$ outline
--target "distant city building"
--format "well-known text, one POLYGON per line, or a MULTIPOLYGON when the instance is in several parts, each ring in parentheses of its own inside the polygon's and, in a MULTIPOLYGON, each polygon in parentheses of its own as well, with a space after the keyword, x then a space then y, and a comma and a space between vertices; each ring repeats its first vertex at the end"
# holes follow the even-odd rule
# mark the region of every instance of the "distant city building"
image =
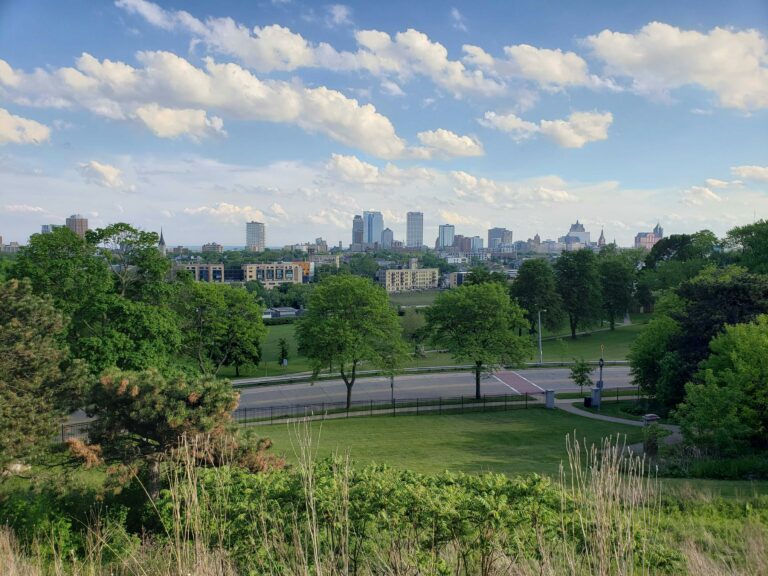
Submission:
POLYGON ((88 229, 88 220, 83 216, 79 214, 74 214, 66 219, 66 226, 76 234, 82 238, 85 238, 85 233, 88 229))
POLYGON ((471 243, 471 251, 474 253, 484 250, 484 242, 482 238, 478 236, 475 236, 470 239, 471 243))
POLYGON ((41 226, 41 233, 45 234, 54 232, 54 230, 66 227, 65 225, 55 224, 45 224, 41 226))
POLYGON ((265 224, 258 222, 253 221, 246 223, 246 250, 253 252, 263 252, 265 249, 265 224))
POLYGON ((329 252, 328 244, 321 236, 315 239, 316 253, 325 254, 329 252))
POLYGON ((353 220, 352 231, 352 244, 362 245, 364 241, 364 228, 363 217, 359 215, 355 215, 353 220))
POLYGON ((576 250, 588 247, 590 246, 590 233, 585 230, 584 225, 577 220, 576 223, 571 225, 568 233, 564 236, 559 238, 558 241, 564 245, 566 250, 576 250))
POLYGON ((158 244, 158 249, 162 256, 166 256, 167 250, 166 244, 164 239, 163 232, 162 228, 161 227, 161 232, 158 244))
POLYGON ((389 269, 380 271, 380 280, 385 289, 389 293, 403 292, 433 289, 438 287, 439 275, 439 269, 435 268, 424 269, 412 268, 406 269, 389 269))
POLYGON ((603 248, 606 244, 606 240, 604 235, 604 231, 605 230, 601 229, 601 233, 597 243, 598 248, 603 248))
POLYGON ((382 233, 384 229, 383 218, 381 212, 375 211, 365 211, 363 214, 363 243, 373 247, 376 244, 381 244, 382 240, 382 233))
POLYGON ((663 229, 658 222, 652 232, 640 232, 636 235, 634 243, 634 248, 641 248, 650 251, 657 242, 663 238, 663 229))
POLYGON ((654 227, 653 232, 656 236, 660 239, 664 237, 664 232, 662 227, 661 227, 659 222, 656 223, 658 224, 654 227))
POLYGON ((393 232, 390 228, 386 228, 382 231, 381 240, 381 246, 384 248, 392 248, 394 241, 394 237, 393 232))
POLYGON ((464 253, 470 253, 472 250, 472 240, 470 237, 466 237, 462 235, 454 235, 453 240, 452 246, 457 252, 464 253))
POLYGON ((440 225, 439 226, 437 244, 437 249, 444 249, 450 247, 454 245, 454 241, 455 229, 454 225, 448 224, 440 225))
POLYGON ((172 254, 177 255, 188 255, 190 251, 187 247, 181 246, 175 246, 171 251, 172 254))
POLYGON ((265 263, 263 264, 246 264, 242 266, 245 281, 257 281, 263 285, 266 289, 271 289, 284 284, 301 284, 303 281, 303 270, 302 263, 265 263))
POLYGON ((423 212, 407 212, 406 246, 410 248, 421 248, 423 245, 423 212))
POLYGON ((181 268, 192 273, 195 281, 223 283, 225 280, 224 264, 215 264, 195 263, 193 264, 184 264, 181 268))
POLYGON ((504 228, 495 227, 488 230, 488 248, 491 250, 497 250, 502 245, 511 245, 513 242, 513 232, 504 228))
POLYGON ((213 242, 203 245, 201 251, 204 253, 223 253, 223 245, 218 244, 213 242))

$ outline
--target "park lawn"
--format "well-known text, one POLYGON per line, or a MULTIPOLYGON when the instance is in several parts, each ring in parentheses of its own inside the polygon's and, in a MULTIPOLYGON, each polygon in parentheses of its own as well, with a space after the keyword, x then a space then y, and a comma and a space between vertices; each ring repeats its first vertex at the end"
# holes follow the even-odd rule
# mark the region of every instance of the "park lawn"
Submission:
MULTIPOLYGON (((617 397, 638 397, 638 390, 635 388, 605 388, 603 391, 603 402, 613 402, 617 397)), ((586 387, 583 392, 560 392, 555 394, 555 399, 580 399, 591 396, 591 392, 586 387)))
MULTIPOLYGON (((559 411, 548 411, 539 407, 495 412, 453 415, 363 417, 311 422, 311 431, 318 440, 318 457, 324 457, 336 452, 348 452, 357 466, 374 462, 424 473, 436 473, 445 470, 469 473, 498 472, 510 475, 537 473, 554 476, 558 474, 560 462, 567 459, 565 437, 575 432, 580 439, 585 437, 591 443, 611 434, 626 434, 629 443, 642 441, 642 429, 584 418, 559 411)), ((259 432, 274 442, 274 451, 285 456, 289 462, 296 462, 291 442, 296 443, 296 424, 258 427, 259 432)))
POLYGON ((411 306, 428 306, 432 304, 436 298, 441 292, 441 290, 423 290, 425 291, 398 293, 396 294, 389 294, 389 299, 392 304, 396 306, 410 307, 411 306))
MULTIPOLYGON (((621 400, 617 402, 614 398, 604 396, 600 409, 590 408, 585 408, 582 403, 576 403, 575 405, 584 410, 590 412, 598 413, 606 416, 610 416, 630 420, 641 421, 643 416, 631 413, 625 409, 636 404, 636 400, 621 400)), ((661 418, 656 422, 663 423, 669 423, 669 419, 661 418)), ((653 412, 649 408, 647 412, 653 412)))
MULTIPOLYGON (((644 326, 640 324, 631 325, 618 327, 614 330, 603 330, 580 336, 574 340, 569 337, 545 340, 541 343, 544 354, 544 361, 557 362, 569 362, 576 358, 583 358, 590 361, 595 361, 599 359, 601 354, 601 345, 605 347, 604 360, 626 360, 630 347, 644 326)), ((535 355, 538 359, 538 348, 535 355)))

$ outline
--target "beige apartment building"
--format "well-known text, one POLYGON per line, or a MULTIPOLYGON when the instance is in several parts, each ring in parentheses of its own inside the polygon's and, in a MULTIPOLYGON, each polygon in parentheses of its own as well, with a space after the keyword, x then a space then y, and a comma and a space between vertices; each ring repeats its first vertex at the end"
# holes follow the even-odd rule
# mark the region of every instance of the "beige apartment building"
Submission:
POLYGON ((381 271, 383 275, 380 280, 388 293, 415 291, 421 290, 434 289, 438 287, 439 270, 435 268, 425 268, 423 269, 413 268, 407 269, 389 269, 381 271))
POLYGON ((192 273, 195 281, 213 282, 220 283, 224 282, 224 264, 212 264, 200 263, 198 264, 186 264, 182 268, 192 273))
POLYGON ((303 269, 301 263, 267 263, 263 264, 246 264, 242 266, 244 281, 259 281, 267 290, 285 284, 301 284, 303 281, 303 269))

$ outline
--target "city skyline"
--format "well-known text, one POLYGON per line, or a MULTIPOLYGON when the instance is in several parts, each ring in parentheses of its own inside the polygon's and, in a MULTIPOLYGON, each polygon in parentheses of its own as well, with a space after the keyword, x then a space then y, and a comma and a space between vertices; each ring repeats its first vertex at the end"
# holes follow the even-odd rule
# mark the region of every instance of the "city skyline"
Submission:
POLYGON ((228 245, 242 245, 243 222, 256 221, 268 226, 270 247, 322 236, 331 244, 349 244, 352 216, 378 210, 397 241, 406 241, 407 211, 423 212, 423 245, 433 246, 439 224, 451 223, 466 237, 481 236, 494 227, 509 227, 520 241, 538 234, 556 240, 577 218, 596 236, 602 228, 623 247, 661 220, 669 230, 687 234, 707 227, 721 237, 731 228, 768 215, 768 6, 760 0, 682 2, 605 7, 598 2, 533 5, 521 1, 427 6, 395 1, 385 7, 363 2, 328 4, 295 0, 257 4, 197 2, 185 4, 136 0, 69 6, 10 0, 0 10, 0 229, 6 242, 24 242, 44 224, 61 226, 74 211, 82 214, 94 229, 120 220, 165 233, 169 244, 197 245, 203 237, 228 245))

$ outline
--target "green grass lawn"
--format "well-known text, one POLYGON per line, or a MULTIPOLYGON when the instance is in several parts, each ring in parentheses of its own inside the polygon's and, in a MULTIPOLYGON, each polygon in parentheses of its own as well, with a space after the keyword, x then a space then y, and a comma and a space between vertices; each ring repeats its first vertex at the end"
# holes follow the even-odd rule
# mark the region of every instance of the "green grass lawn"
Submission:
MULTIPOLYGON (((586 437, 589 442, 598 442, 602 437, 618 433, 627 434, 628 442, 642 441, 642 431, 637 428, 592 420, 558 411, 547 411, 540 407, 499 412, 434 416, 387 416, 354 418, 311 423, 312 433, 319 438, 318 456, 322 457, 337 451, 348 451, 357 465, 375 462, 425 473, 433 473, 445 470, 470 473, 493 471, 511 475, 533 473, 557 475, 560 461, 566 459, 565 435, 575 431, 579 438, 586 437)), ((273 440, 275 452, 286 455, 289 462, 295 461, 290 437, 295 437, 295 424, 258 427, 259 432, 273 440)))
POLYGON ((406 307, 411 306, 416 306, 431 305, 437 296, 442 290, 424 290, 426 291, 414 292, 409 292, 389 295, 390 302, 396 306, 402 306, 406 307))
MULTIPOLYGON (((628 411, 627 408, 634 406, 637 400, 622 400, 618 401, 609 397, 603 397, 603 401, 599 411, 594 408, 584 408, 582 403, 575 404, 586 411, 597 413, 604 415, 638 421, 642 421, 642 415, 638 415, 628 411)), ((660 423, 669 423, 667 419, 662 418, 657 421, 660 423)), ((654 412, 650 408, 647 412, 654 412)))
MULTIPOLYGON (((596 360, 600 358, 601 350, 601 345, 605 347, 604 358, 608 360, 626 360, 630 346, 644 326, 640 324, 631 325, 618 327, 614 330, 599 331, 578 337, 574 340, 569 337, 546 340, 542 342, 544 361, 572 361, 574 357, 578 358, 582 357, 588 360, 596 360)), ((536 358, 538 358, 538 349, 536 349, 536 358)))
MULTIPOLYGON (((636 388, 605 388, 603 391, 603 403, 615 401, 617 398, 626 397, 630 397, 637 398, 638 393, 636 388)), ((579 392, 562 392, 554 394, 556 399, 580 399, 592 395, 586 387, 583 393, 579 392)))

